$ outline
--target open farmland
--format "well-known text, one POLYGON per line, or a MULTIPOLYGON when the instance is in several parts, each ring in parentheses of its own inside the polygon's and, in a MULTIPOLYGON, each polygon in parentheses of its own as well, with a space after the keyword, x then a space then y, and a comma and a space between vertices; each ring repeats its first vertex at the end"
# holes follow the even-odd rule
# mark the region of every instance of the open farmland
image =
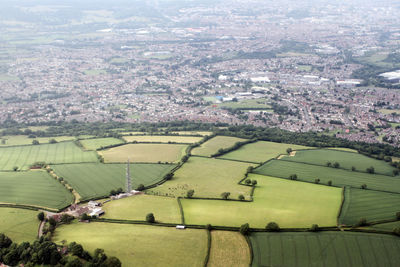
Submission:
POLYGON ((14 241, 19 243, 22 242, 31 242, 35 240, 37 236, 38 229, 39 223, 37 216, 38 212, 30 210, 22 209, 10 208, 0 207, 0 233, 3 233, 10 237, 14 241))
POLYGON ((53 178, 45 171, 37 170, 38 171, 16 172, 0 172, 0 203, 8 203, 26 205, 44 207, 52 209, 60 209, 67 206, 73 202, 73 196, 63 185, 53 178))
POLYGON ((347 187, 345 190, 345 200, 339 220, 339 224, 354 225, 362 218, 366 218, 368 222, 381 221, 390 219, 394 220, 396 218, 395 214, 400 211, 400 194, 381 192, 376 191, 351 188, 347 187))
POLYGON ((57 229, 53 241, 60 244, 63 239, 69 242, 74 241, 83 245, 85 249, 92 252, 97 248, 103 248, 107 255, 118 257, 121 261, 123 266, 202 266, 207 253, 207 235, 206 230, 188 229, 184 231, 169 227, 162 227, 143 225, 120 224, 108 223, 98 223, 94 222, 89 224, 85 223, 76 223, 69 225, 63 225, 57 229))
POLYGON ((104 204, 103 208, 105 212, 104 218, 116 219, 133 220, 144 220, 146 216, 149 212, 153 213, 155 217, 158 222, 168 223, 172 223, 181 224, 181 217, 177 200, 176 198, 146 195, 138 195, 118 200, 111 201, 104 204))
POLYGON ((288 179, 291 174, 297 174, 298 180, 310 182, 314 182, 318 178, 321 184, 326 184, 331 180, 333 186, 351 186, 356 188, 360 188, 362 184, 366 184, 368 189, 387 191, 389 192, 400 193, 400 179, 397 177, 392 177, 381 175, 356 172, 333 168, 286 161, 280 160, 272 160, 255 169, 254 173, 288 179))
POLYGON ((174 132, 170 132, 173 134, 177 134, 182 136, 189 135, 194 135, 209 136, 213 134, 213 132, 207 131, 176 131, 174 132))
POLYGON ((252 266, 324 266, 328 267, 333 266, 349 267, 358 266, 378 266, 393 267, 398 266, 400 259, 400 254, 398 253, 400 246, 400 238, 392 236, 373 234, 342 232, 320 232, 318 233, 255 233, 251 234, 250 239, 252 244, 254 255, 252 266))
POLYGON ((361 154, 342 151, 333 150, 325 149, 320 149, 316 150, 309 150, 297 151, 294 157, 285 156, 282 160, 294 161, 296 162, 314 164, 324 166, 326 166, 327 162, 331 162, 332 164, 337 161, 340 165, 340 168, 351 170, 353 166, 359 171, 366 172, 366 169, 373 166, 375 170, 375 173, 387 175, 392 175, 395 168, 391 166, 388 162, 381 160, 374 159, 361 154))
POLYGON ((187 145, 169 144, 128 144, 97 152, 104 157, 105 162, 127 162, 129 158, 131 162, 173 162, 178 162, 184 156, 187 145))
POLYGON ((149 191, 152 193, 171 196, 185 196, 187 191, 191 189, 195 191, 194 197, 204 197, 221 198, 221 193, 226 192, 230 192, 232 197, 236 199, 240 193, 249 198, 250 188, 238 184, 239 181, 244 178, 246 171, 249 166, 253 166, 252 164, 246 163, 198 157, 190 157, 188 161, 179 169, 175 173, 173 179, 149 191))
POLYGON ((134 136, 124 136, 123 139, 128 142, 144 142, 165 143, 183 143, 190 144, 198 142, 202 140, 203 139, 202 137, 186 136, 168 136, 142 135, 136 135, 134 136))
POLYGON ((239 226, 245 223, 249 223, 251 227, 264 228, 268 222, 275 221, 282 227, 290 228, 303 227, 310 227, 314 222, 322 226, 335 226, 341 203, 341 189, 275 178, 251 174, 249 179, 256 179, 258 183, 254 193, 254 202, 248 202, 227 201, 219 200, 207 200, 183 199, 182 202, 186 223, 203 225, 209 223, 213 225, 234 226, 239 226))
MULTIPOLYGON (((89 163, 85 164, 71 164, 51 165, 58 177, 62 177, 66 180, 68 184, 76 190, 83 200, 109 195, 111 190, 121 188, 125 188, 126 174, 126 164, 111 164, 89 163)), ((130 169, 132 180, 132 188, 136 188, 140 184, 147 186, 154 184, 162 180, 165 175, 173 169, 176 165, 162 164, 130 164, 130 169)))
POLYGON ((97 162, 97 157, 95 152, 90 151, 86 152, 81 149, 72 142, 59 142, 61 143, 52 144, 34 145, 26 146, 4 147, 0 148, 0 170, 11 170, 15 167, 25 170, 29 168, 34 162, 44 162, 48 164, 74 163, 85 162, 97 162))
POLYGON ((291 148, 294 150, 303 149, 307 149, 308 147, 299 145, 279 143, 263 141, 247 144, 234 151, 227 153, 220 158, 228 159, 248 161, 257 163, 264 162, 272 158, 274 158, 282 154, 287 154, 286 149, 291 148))
POLYGON ((50 140, 53 139, 57 141, 58 142, 75 140, 75 137, 71 136, 65 136, 49 137, 45 137, 29 138, 28 136, 24 135, 16 135, 14 136, 2 136, 0 139, 0 147, 7 146, 8 146, 31 145, 33 140, 37 140, 40 144, 50 143, 50 140))
POLYGON ((223 149, 231 147, 237 142, 245 141, 245 139, 235 137, 221 136, 217 136, 212 138, 204 143, 199 147, 194 148, 191 152, 192 155, 196 155, 209 157, 214 154, 220 149, 222 148, 223 149))
POLYGON ((110 137, 106 137, 108 138, 97 138, 80 140, 80 142, 85 149, 88 150, 95 150, 104 147, 112 145, 121 144, 125 143, 121 140, 116 138, 110 137))
POLYGON ((373 225, 368 227, 369 228, 375 229, 377 230, 390 231, 390 232, 394 230, 396 228, 400 228, 400 221, 397 221, 393 222, 385 223, 373 225))
POLYGON ((212 238, 210 256, 209 261, 207 266, 211 267, 226 266, 240 266, 245 267, 249 266, 250 262, 250 249, 248 244, 244 236, 237 232, 225 231, 211 231, 211 236, 212 238))

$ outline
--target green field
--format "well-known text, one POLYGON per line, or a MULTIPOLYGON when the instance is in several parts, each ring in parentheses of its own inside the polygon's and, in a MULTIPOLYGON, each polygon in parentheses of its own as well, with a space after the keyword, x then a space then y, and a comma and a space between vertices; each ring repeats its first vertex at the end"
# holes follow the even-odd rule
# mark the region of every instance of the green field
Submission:
POLYGON ((172 223, 181 224, 181 219, 180 212, 177 200, 176 198, 146 195, 138 195, 118 200, 111 201, 104 204, 103 209, 105 212, 104 218, 118 219, 131 220, 145 220, 146 215, 151 212, 153 213, 158 223, 159 222, 168 223, 172 223))
POLYGON ((400 248, 400 238, 392 236, 373 234, 342 232, 321 232, 317 233, 255 233, 251 234, 250 238, 253 249, 254 255, 252 266, 313 266, 317 267, 322 266, 328 267, 335 266, 345 267, 364 266, 381 266, 390 267, 399 266, 400 258, 399 250, 400 248))
POLYGON ((264 176, 251 174, 249 177, 258 181, 257 188, 255 189, 253 202, 243 202, 216 200, 203 200, 183 199, 182 202, 186 224, 197 224, 204 225, 209 223, 213 225, 230 226, 239 226, 245 223, 249 223, 251 227, 264 228, 268 222, 275 221, 282 227, 288 228, 305 227, 310 227, 314 222, 322 226, 335 226, 341 203, 341 189, 337 188, 292 181, 264 176))
POLYGON ((347 187, 345 190, 345 200, 339 220, 339 224, 354 225, 362 218, 366 218, 368 222, 381 221, 390 219, 394 220, 396 212, 400 212, 400 194, 388 193, 369 190, 356 189, 347 187))
POLYGON ((102 69, 87 69, 89 70, 85 70, 84 73, 85 75, 90 76, 95 76, 100 75, 107 74, 107 71, 102 69))
POLYGON ((0 147, 7 146, 8 146, 31 145, 33 140, 37 140, 41 144, 49 143, 51 139, 55 139, 57 142, 66 141, 70 141, 75 139, 75 137, 71 136, 46 137, 30 138, 28 136, 22 135, 17 135, 15 136, 2 136, 0 142, 0 147))
POLYGON ((383 114, 390 114, 394 113, 396 114, 400 114, 400 110, 398 109, 381 109, 377 111, 383 114))
POLYGON ((124 136, 123 139, 128 142, 155 142, 166 143, 170 142, 175 143, 187 143, 189 144, 198 142, 202 140, 203 139, 202 137, 182 136, 164 136, 144 135, 137 135, 135 136, 124 136))
POLYGON ((376 173, 387 175, 392 175, 395 168, 385 161, 372 158, 366 156, 361 154, 342 151, 333 150, 325 149, 319 149, 317 150, 309 150, 297 151, 294 157, 287 156, 282 158, 282 160, 313 164, 324 166, 326 166, 327 161, 332 163, 337 162, 340 164, 340 168, 351 170, 353 166, 359 171, 366 172, 366 169, 372 166, 374 167, 376 173))
POLYGON ((241 110, 254 109, 258 109, 262 110, 271 109, 271 106, 268 104, 270 100, 268 99, 245 99, 247 100, 243 100, 236 102, 227 102, 219 104, 217 105, 222 108, 237 109, 241 110))
POLYGON ((368 227, 368 228, 372 229, 388 231, 392 231, 396 228, 400 228, 400 221, 394 221, 396 222, 392 222, 386 223, 373 225, 368 227))
POLYGON ((356 188, 360 188, 362 184, 366 184, 368 189, 387 191, 389 192, 400 193, 400 179, 397 177, 392 177, 376 174, 370 174, 350 171, 328 167, 319 166, 300 163, 281 160, 272 160, 254 170, 254 173, 283 178, 289 178, 289 175, 296 174, 299 180, 304 181, 313 182, 318 178, 321 184, 327 184, 330 179, 333 186, 351 186, 356 188))
POLYGON ((150 193, 157 193, 162 195, 175 196, 185 196, 187 191, 191 189, 195 190, 194 197, 206 197, 221 198, 221 193, 226 192, 230 192, 233 198, 237 198, 240 193, 247 197, 249 196, 250 188, 238 184, 239 181, 244 178, 247 168, 253 164, 198 157, 190 157, 188 161, 179 169, 175 173, 173 179, 155 188, 150 190, 150 193))
POLYGON ((112 145, 121 144, 125 143, 121 140, 116 138, 110 137, 106 138, 101 138, 87 139, 81 140, 79 141, 85 149, 90 150, 95 150, 104 147, 112 145))
POLYGON ((177 134, 185 136, 186 135, 195 135, 208 136, 212 135, 212 132, 208 131, 176 131, 174 132, 170 132, 173 134, 177 134))
POLYGON ((211 235, 212 239, 209 261, 207 267, 230 266, 237 266, 248 267, 250 263, 250 249, 247 242, 243 235, 237 232, 225 231, 211 231, 211 235))
POLYGON ((76 163, 79 162, 97 162, 97 157, 95 152, 84 152, 72 142, 61 142, 54 144, 48 144, 24 146, 4 147, 0 147, 0 170, 11 170, 15 167, 24 170, 29 169, 30 165, 36 162, 44 162, 48 164, 76 163))
POLYGON ((185 154, 186 149, 188 145, 172 144, 128 144, 101 151, 98 153, 104 157, 105 162, 127 162, 129 158, 131 162, 171 162, 178 162, 185 154))
POLYGON ((264 162, 270 159, 278 156, 281 154, 286 154, 287 148, 292 148, 293 150, 302 149, 307 149, 308 147, 298 145, 279 143, 263 141, 258 141, 258 142, 247 144, 243 146, 236 150, 221 156, 221 158, 228 159, 248 161, 258 163, 264 162))
POLYGON ((204 143, 199 147, 194 148, 191 152, 192 155, 196 155, 209 157, 214 154, 220 149, 223 148, 223 149, 231 147, 237 142, 245 141, 245 139, 238 138, 236 137, 220 136, 216 136, 204 143))
POLYGON ((0 203, 7 203, 27 205, 43 207, 47 207, 51 209, 59 209, 65 207, 73 202, 73 196, 63 185, 53 178, 45 171, 37 170, 36 171, 18 172, 0 172, 0 203))
MULTIPOLYGON (((51 166, 57 175, 64 178, 70 186, 76 190, 83 200, 109 195, 111 190, 121 188, 125 189, 126 173, 126 164, 112 164, 90 163, 85 163, 83 164, 69 164, 53 165, 51 166)), ((135 189, 140 184, 147 186, 157 183, 171 170, 175 167, 175 165, 163 164, 130 164, 130 169, 132 181, 132 188, 135 189)))
POLYGON ((53 241, 60 244, 63 239, 69 242, 74 241, 83 245, 85 249, 92 253, 96 248, 103 248, 107 255, 118 257, 121 261, 123 266, 180 266, 184 267, 189 266, 202 266, 206 255, 207 247, 207 235, 206 230, 189 229, 183 230, 179 230, 169 227, 161 227, 142 225, 119 224, 109 223, 93 223, 76 223, 69 225, 65 225, 58 227, 54 236, 53 241))
POLYGON ((23 242, 30 242, 34 241, 37 237, 39 222, 37 218, 38 211, 28 210, 24 209, 6 208, 0 207, 0 233, 4 233, 14 241, 18 243, 23 242))

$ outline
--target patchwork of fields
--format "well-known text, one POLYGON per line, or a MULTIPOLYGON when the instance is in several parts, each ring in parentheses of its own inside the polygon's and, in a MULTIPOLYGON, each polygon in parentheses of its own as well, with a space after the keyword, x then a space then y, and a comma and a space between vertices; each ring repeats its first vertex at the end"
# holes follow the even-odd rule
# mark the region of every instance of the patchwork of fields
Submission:
POLYGON ((165 136, 145 135, 137 135, 133 136, 124 136, 123 139, 127 142, 141 142, 170 143, 168 142, 175 143, 183 143, 190 144, 195 143, 200 141, 204 138, 202 137, 188 136, 165 136))
POLYGON ((280 160, 272 160, 254 170, 254 173, 288 179, 290 175, 297 174, 298 180, 312 182, 319 178, 321 184, 328 184, 328 181, 332 181, 332 185, 341 187, 344 186, 351 186, 359 189, 364 184, 366 184, 368 189, 378 190, 396 193, 400 193, 400 179, 397 177, 393 177, 382 175, 348 171, 346 170, 327 167, 280 160))
POLYGON ((245 139, 234 137, 221 136, 217 136, 212 138, 204 143, 199 147, 194 148, 191 152, 192 155, 195 155, 209 157, 217 152, 218 152, 218 150, 222 148, 223 149, 227 148, 232 147, 235 143, 245 141, 245 139))
POLYGON ((48 164, 76 163, 89 162, 97 162, 98 160, 95 152, 89 151, 84 151, 77 146, 72 142, 61 142, 54 144, 48 144, 24 146, 4 147, 0 147, 0 170, 13 170, 14 167, 18 167, 18 169, 27 170, 34 162, 44 162, 48 164))
POLYGON ((122 144, 125 143, 121 140, 116 138, 110 137, 106 137, 108 138, 94 138, 81 140, 79 141, 86 150, 96 150, 107 146, 119 144, 122 144))
POLYGON ((28 136, 24 135, 16 135, 14 136, 2 136, 0 139, 5 141, 0 141, 0 147, 7 146, 8 146, 31 145, 33 140, 37 140, 40 144, 50 143, 50 140, 54 139, 58 142, 75 140, 75 137, 71 136, 65 136, 49 137, 45 137, 29 138, 28 136))
POLYGON ((44 207, 52 209, 60 209, 67 206, 73 202, 73 195, 59 182, 50 176, 47 172, 39 170, 34 171, 20 172, 0 172, 0 203, 8 203, 26 205, 44 207))
MULTIPOLYGON (((66 182, 76 190, 81 197, 81 200, 88 200, 88 199, 101 197, 109 195, 111 190, 121 188, 125 188, 126 174, 126 164, 111 164, 89 163, 82 164, 71 164, 53 165, 51 166, 57 175, 59 177, 63 177, 66 182)), ((164 164, 130 164, 130 169, 132 181, 132 189, 136 188, 141 184, 148 186, 156 183, 162 180, 166 174, 170 172, 176 165, 164 164)))
POLYGON ((400 248, 400 239, 393 236, 361 233, 339 232, 321 232, 317 233, 253 233, 250 238, 253 249, 254 255, 252 266, 342 266, 382 266, 393 267, 397 266, 400 261, 400 255, 398 252, 400 248))

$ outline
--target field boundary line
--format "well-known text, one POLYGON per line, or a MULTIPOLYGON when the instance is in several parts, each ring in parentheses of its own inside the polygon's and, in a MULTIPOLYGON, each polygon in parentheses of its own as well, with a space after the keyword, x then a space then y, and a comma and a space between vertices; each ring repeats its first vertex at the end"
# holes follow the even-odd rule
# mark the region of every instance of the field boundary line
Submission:
POLYGON ((343 187, 341 194, 341 204, 339 208, 339 211, 337 217, 337 224, 339 227, 340 221, 340 217, 347 212, 348 206, 350 205, 345 205, 348 203, 350 197, 350 193, 347 192, 350 191, 350 188, 345 189, 347 188, 345 187, 347 186, 343 187), (346 197, 348 193, 348 197, 346 199, 346 197), (345 203, 346 201, 346 204, 345 203))
POLYGON ((207 267, 210 257, 212 242, 211 230, 207 229, 206 228, 207 236, 207 251, 206 256, 204 260, 203 266, 206 267, 207 267))
POLYGON ((181 197, 179 197, 177 199, 178 205, 180 212, 181 218, 181 222, 184 226, 185 224, 184 212, 183 207, 181 201, 181 197))
POLYGON ((248 246, 250 259, 249 266, 249 267, 253 265, 252 264, 254 259, 254 253, 252 244, 249 236, 245 235, 247 236, 244 236, 245 239, 248 246))

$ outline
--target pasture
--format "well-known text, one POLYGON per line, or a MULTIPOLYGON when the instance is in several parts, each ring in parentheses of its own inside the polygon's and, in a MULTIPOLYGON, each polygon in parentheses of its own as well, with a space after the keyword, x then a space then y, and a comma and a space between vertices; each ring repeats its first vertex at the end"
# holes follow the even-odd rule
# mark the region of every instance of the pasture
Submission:
POLYGON ((185 154, 186 149, 188 145, 172 144, 128 144, 97 152, 103 156, 106 163, 113 162, 127 162, 129 158, 130 162, 152 162, 156 163, 160 161, 161 162, 178 162, 185 154))
POLYGON ((75 137, 71 136, 65 136, 49 137, 45 137, 29 138, 28 136, 24 135, 16 135, 14 136, 2 136, 0 139, 0 147, 11 146, 28 145, 32 145, 32 140, 36 140, 41 144, 51 143, 50 142, 50 140, 53 139, 57 141, 58 142, 75 140, 75 137))
POLYGON ((37 170, 36 171, 18 172, 0 172, 0 203, 6 203, 17 204, 41 207, 46 207, 52 209, 60 209, 67 206, 73 202, 73 196, 63 185, 53 178, 45 171, 37 170))
POLYGON ((400 259, 399 249, 400 245, 400 238, 386 235, 360 233, 342 232, 320 232, 318 233, 255 233, 251 234, 250 238, 253 249, 254 255, 252 266, 324 266, 328 267, 335 266, 378 266, 393 267, 398 266, 400 259))
POLYGON ((356 189, 347 187, 345 190, 345 200, 339 220, 339 224, 352 225, 356 224, 361 218, 366 218, 368 222, 373 222, 391 219, 394 221, 396 212, 400 212, 400 194, 388 193, 369 190, 356 189))
MULTIPOLYGON (((112 164, 90 163, 84 164, 73 164, 51 165, 54 171, 59 177, 63 177, 66 182, 78 192, 82 199, 80 200, 85 200, 109 195, 111 190, 121 188, 125 189, 126 173, 126 164, 112 164)), ((130 164, 130 168, 132 183, 132 188, 135 189, 140 184, 147 186, 154 184, 162 180, 165 175, 173 169, 176 165, 160 164, 130 164)))
POLYGON ((190 157, 188 161, 179 169, 175 173, 173 179, 153 189, 149 190, 149 193, 172 196, 185 196, 187 191, 191 189, 195 191, 194 197, 204 197, 221 198, 221 193, 226 192, 230 192, 232 198, 237 198, 239 194, 242 194, 248 198, 249 196, 250 188, 238 184, 239 181, 244 178, 247 168, 253 164, 238 162, 198 157, 190 157))
POLYGON ((231 147, 237 142, 245 141, 245 139, 235 137, 221 136, 217 136, 215 137, 214 137, 202 144, 198 147, 194 148, 191 152, 192 155, 204 156, 209 157, 214 154, 220 149, 223 148, 223 149, 231 147))
POLYGON ((186 136, 169 136, 143 135, 136 135, 134 136, 124 136, 123 139, 127 142, 139 142, 137 143, 143 142, 164 143, 181 143, 190 144, 198 142, 202 140, 203 139, 202 137, 186 136))
POLYGON ((250 263, 250 249, 243 235, 237 232, 225 231, 211 231, 211 236, 212 238, 209 262, 207 266, 211 267, 226 266, 237 266, 248 267, 250 263))
POLYGON ((272 160, 257 168, 253 171, 254 173, 288 179, 291 174, 297 174, 298 180, 310 182, 314 182, 316 178, 320 179, 320 183, 326 185, 328 181, 332 181, 332 185, 340 187, 345 186, 351 186, 356 188, 360 188, 362 184, 366 184, 368 189, 379 190, 396 193, 400 193, 400 179, 397 177, 392 177, 376 174, 370 174, 339 169, 328 167, 312 165, 282 160, 272 160))
POLYGON ((0 207, 0 233, 4 233, 14 241, 19 243, 22 242, 30 242, 34 241, 37 237, 38 228, 39 224, 37 217, 38 212, 30 210, 22 209, 10 208, 0 207))
POLYGON ((225 108, 243 110, 255 110, 259 109, 260 110, 271 109, 271 107, 269 104, 270 99, 264 99, 258 98, 260 99, 247 99, 236 102, 225 102, 217 105, 221 108, 225 108))
POLYGON ((368 227, 369 228, 375 229, 375 230, 392 231, 396 228, 399 228, 400 226, 400 221, 394 221, 396 222, 392 222, 386 223, 373 225, 368 227))
POLYGON ((282 154, 287 154, 286 150, 289 148, 292 148, 292 150, 304 149, 308 149, 309 147, 291 144, 278 143, 265 141, 258 141, 258 142, 247 144, 234 151, 227 153, 220 158, 228 159, 248 161, 258 163, 264 162, 272 158, 274 158, 282 154))
POLYGON ((24 146, 4 147, 0 147, 0 170, 13 170, 14 167, 18 167, 18 169, 27 170, 34 162, 44 162, 48 164, 76 163, 81 162, 98 162, 97 157, 95 152, 90 151, 86 152, 81 149, 72 142, 61 142, 54 144, 48 144, 24 146))
POLYGON ((213 133, 209 131, 175 131, 170 133, 175 134, 177 134, 182 136, 189 135, 196 136, 194 135, 209 136, 213 134, 213 133))
POLYGON ((107 146, 119 144, 123 144, 124 142, 121 140, 116 138, 110 137, 106 137, 108 138, 99 138, 87 139, 81 140, 79 141, 86 150, 96 150, 107 146))
POLYGON ((375 170, 375 173, 392 176, 394 168, 388 163, 382 160, 371 158, 361 154, 342 151, 333 150, 325 149, 320 149, 316 150, 309 150, 297 151, 295 156, 291 157, 287 156, 282 158, 283 160, 326 166, 327 162, 331 162, 331 164, 337 161, 342 169, 352 170, 352 167, 356 167, 356 171, 366 172, 366 169, 373 166, 375 170))
POLYGON ((206 230, 188 229, 184 231, 169 227, 162 227, 143 225, 104 223, 93 222, 89 224, 85 223, 75 223, 58 227, 53 238, 54 242, 59 243, 63 240, 70 242, 74 241, 83 245, 85 249, 92 253, 96 248, 103 248, 108 255, 118 257, 121 261, 123 266, 202 266, 207 252, 207 235, 206 230))
POLYGON ((123 199, 110 201, 103 205, 103 209, 105 212, 104 218, 131 220, 145 220, 146 215, 151 212, 156 217, 157 222, 181 224, 180 210, 176 198, 146 195, 142 195, 137 195, 123 199))
POLYGON ((290 181, 276 178, 251 174, 249 179, 256 179, 258 183, 254 193, 254 202, 245 202, 214 200, 183 199, 182 202, 186 224, 198 224, 203 225, 209 223, 213 225, 232 226, 239 226, 245 223, 249 223, 251 227, 260 228, 264 228, 268 222, 275 221, 282 227, 286 228, 309 227, 316 222, 321 226, 335 226, 341 202, 341 189, 306 183, 290 181))

